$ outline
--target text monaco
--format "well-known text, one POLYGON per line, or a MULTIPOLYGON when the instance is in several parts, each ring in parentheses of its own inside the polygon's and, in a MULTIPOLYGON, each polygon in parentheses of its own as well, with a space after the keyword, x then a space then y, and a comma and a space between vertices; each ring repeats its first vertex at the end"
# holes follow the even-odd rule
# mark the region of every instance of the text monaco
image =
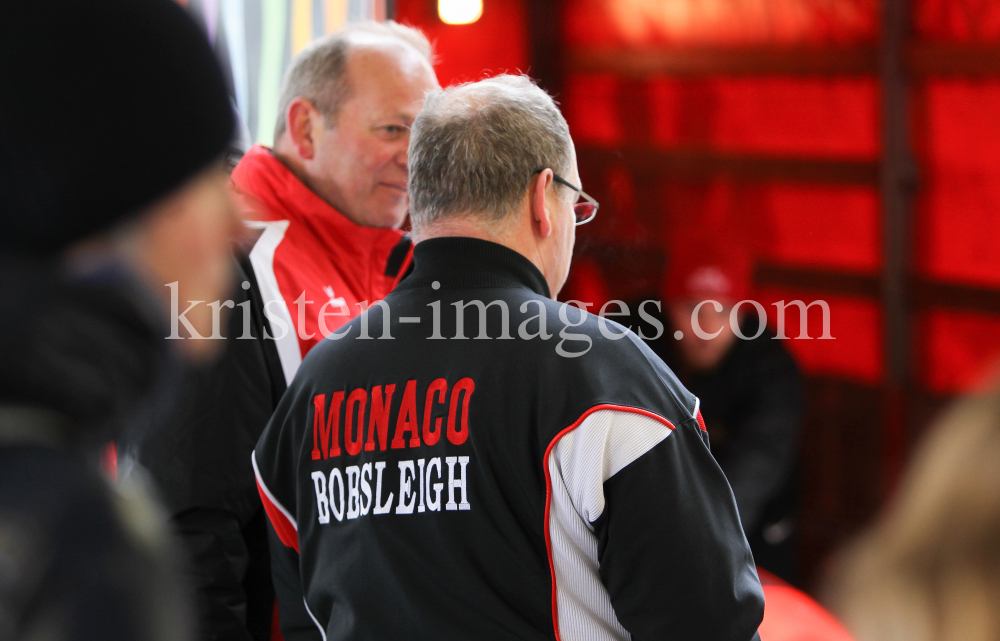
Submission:
POLYGON ((401 394, 396 394, 397 384, 389 384, 332 393, 315 395, 312 404, 313 446, 310 459, 348 463, 363 452, 427 448, 425 457, 396 461, 398 485, 386 480, 387 461, 375 461, 334 467, 329 471, 314 471, 310 474, 315 492, 319 524, 329 524, 332 517, 339 521, 355 519, 370 514, 409 514, 441 511, 445 492, 444 510, 471 510, 468 498, 469 456, 430 456, 443 438, 453 446, 462 446, 469 437, 469 404, 475 389, 475 382, 466 376, 451 385, 442 377, 425 386, 412 379, 406 382, 401 394), (418 395, 423 401, 423 414, 418 413, 418 395), (393 404, 393 397, 399 398, 398 406, 393 404), (398 492, 389 490, 398 486, 398 492))

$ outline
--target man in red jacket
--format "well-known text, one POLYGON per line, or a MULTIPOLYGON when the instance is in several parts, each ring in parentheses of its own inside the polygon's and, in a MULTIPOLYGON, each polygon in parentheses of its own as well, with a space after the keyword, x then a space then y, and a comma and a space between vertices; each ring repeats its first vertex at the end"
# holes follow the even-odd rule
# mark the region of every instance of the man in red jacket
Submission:
MULTIPOLYGON (((431 46, 419 31, 390 22, 356 25, 310 44, 293 62, 284 80, 273 150, 256 144, 233 170, 232 183, 251 233, 250 246, 238 260, 242 285, 234 299, 226 358, 213 369, 194 376, 184 412, 122 444, 120 454, 145 466, 156 480, 192 559, 192 580, 197 590, 203 639, 245 641, 267 639, 278 626, 273 619, 275 591, 281 599, 284 577, 271 576, 265 519, 249 460, 254 444, 305 355, 319 341, 391 291, 409 267, 411 243, 401 229, 408 211, 407 173, 409 128, 422 106, 425 93, 438 86, 431 64, 431 46)), ((283 607, 283 617, 301 615, 302 621, 284 621, 285 626, 313 626, 305 612, 283 607)), ((180 316, 190 302, 179 305, 180 316)), ((282 546, 273 553, 289 553, 282 546)))
POLYGON ((419 32, 393 23, 386 25, 366 25, 314 43, 300 55, 288 73, 279 103, 283 117, 276 126, 274 150, 256 144, 235 169, 231 177, 237 190, 252 199, 245 208, 250 227, 262 232, 249 256, 260 287, 271 323, 288 322, 284 339, 276 335, 286 380, 290 380, 301 359, 311 346, 361 311, 358 306, 380 299, 392 289, 402 268, 406 250, 400 249, 392 262, 393 251, 404 240, 400 229, 407 214, 407 149, 410 126, 422 106, 424 94, 438 85, 430 62, 430 47, 419 32))

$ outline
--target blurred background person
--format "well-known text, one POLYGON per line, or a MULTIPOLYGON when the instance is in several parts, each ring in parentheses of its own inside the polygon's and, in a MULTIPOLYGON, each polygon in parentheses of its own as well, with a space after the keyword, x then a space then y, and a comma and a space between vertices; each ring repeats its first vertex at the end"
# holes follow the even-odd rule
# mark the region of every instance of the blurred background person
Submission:
POLYGON ((736 312, 737 326, 731 324, 734 305, 751 297, 751 264, 749 255, 741 246, 718 238, 688 238, 672 252, 663 290, 664 311, 668 322, 663 336, 651 344, 692 392, 701 399, 701 410, 710 436, 711 450, 733 488, 743 525, 757 564, 791 583, 796 580, 796 493, 795 476, 798 436, 803 410, 802 378, 791 355, 770 329, 761 326, 756 308, 747 302, 736 312))
MULTIPOLYGON (((327 335, 390 292, 409 267, 411 248, 410 237, 400 230, 408 215, 407 159, 408 132, 428 90, 437 87, 428 40, 418 31, 393 23, 356 23, 309 44, 293 61, 283 82, 273 150, 257 143, 242 157, 230 177, 251 236, 235 253, 240 282, 226 335, 227 351, 219 365, 196 372, 186 390, 181 411, 123 439, 119 450, 125 468, 138 463, 154 477, 192 562, 192 581, 196 587, 201 639, 264 641, 277 629, 274 589, 299 590, 294 578, 271 577, 270 554, 295 554, 279 544, 269 551, 268 528, 250 462, 253 447, 306 353, 327 335)), ((284 627, 315 629, 300 599, 282 610, 284 627)))
MULTIPOLYGON (((113 491, 97 471, 98 450, 125 428, 173 403, 177 369, 174 350, 190 361, 211 357, 211 341, 167 341, 172 291, 184 299, 216 300, 232 285, 228 246, 240 227, 221 160, 234 126, 222 75, 204 36, 180 7, 168 0, 58 0, 44 3, 4 3, 0 19, 0 315, 0 639, 178 640, 191 638, 191 621, 163 518, 138 482, 113 491)), ((211 333, 211 313, 188 316, 194 330, 211 333)))
POLYGON ((828 587, 830 604, 859 641, 986 641, 1000 638, 1000 392, 996 389, 962 401, 949 411, 923 442, 893 501, 876 524, 842 554, 828 587))

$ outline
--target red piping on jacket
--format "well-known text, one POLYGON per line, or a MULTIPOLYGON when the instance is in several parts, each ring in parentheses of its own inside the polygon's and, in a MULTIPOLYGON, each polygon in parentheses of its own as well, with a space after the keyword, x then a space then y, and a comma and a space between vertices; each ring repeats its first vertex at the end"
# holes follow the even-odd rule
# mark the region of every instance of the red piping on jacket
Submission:
POLYGON ((282 512, 269 498, 259 479, 257 479, 257 488, 266 512, 279 538, 283 544, 294 549, 298 554, 299 548, 296 529, 288 519, 282 512))

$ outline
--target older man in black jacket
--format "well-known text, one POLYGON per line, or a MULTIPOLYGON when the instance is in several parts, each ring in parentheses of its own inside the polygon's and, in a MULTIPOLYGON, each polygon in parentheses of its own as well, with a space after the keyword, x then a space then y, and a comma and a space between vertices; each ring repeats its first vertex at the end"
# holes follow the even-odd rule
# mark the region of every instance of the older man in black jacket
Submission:
POLYGON ((549 96, 524 77, 504 76, 431 94, 414 125, 410 148, 415 270, 387 298, 310 352, 255 449, 254 466, 264 507, 295 562, 276 571, 283 575, 298 574, 298 593, 282 609, 304 601, 314 626, 282 627, 286 639, 654 639, 752 640, 763 615, 763 597, 729 486, 709 451, 698 402, 641 340, 620 326, 553 301, 568 273, 577 225, 592 218, 598 205, 581 191, 569 128, 549 96))

